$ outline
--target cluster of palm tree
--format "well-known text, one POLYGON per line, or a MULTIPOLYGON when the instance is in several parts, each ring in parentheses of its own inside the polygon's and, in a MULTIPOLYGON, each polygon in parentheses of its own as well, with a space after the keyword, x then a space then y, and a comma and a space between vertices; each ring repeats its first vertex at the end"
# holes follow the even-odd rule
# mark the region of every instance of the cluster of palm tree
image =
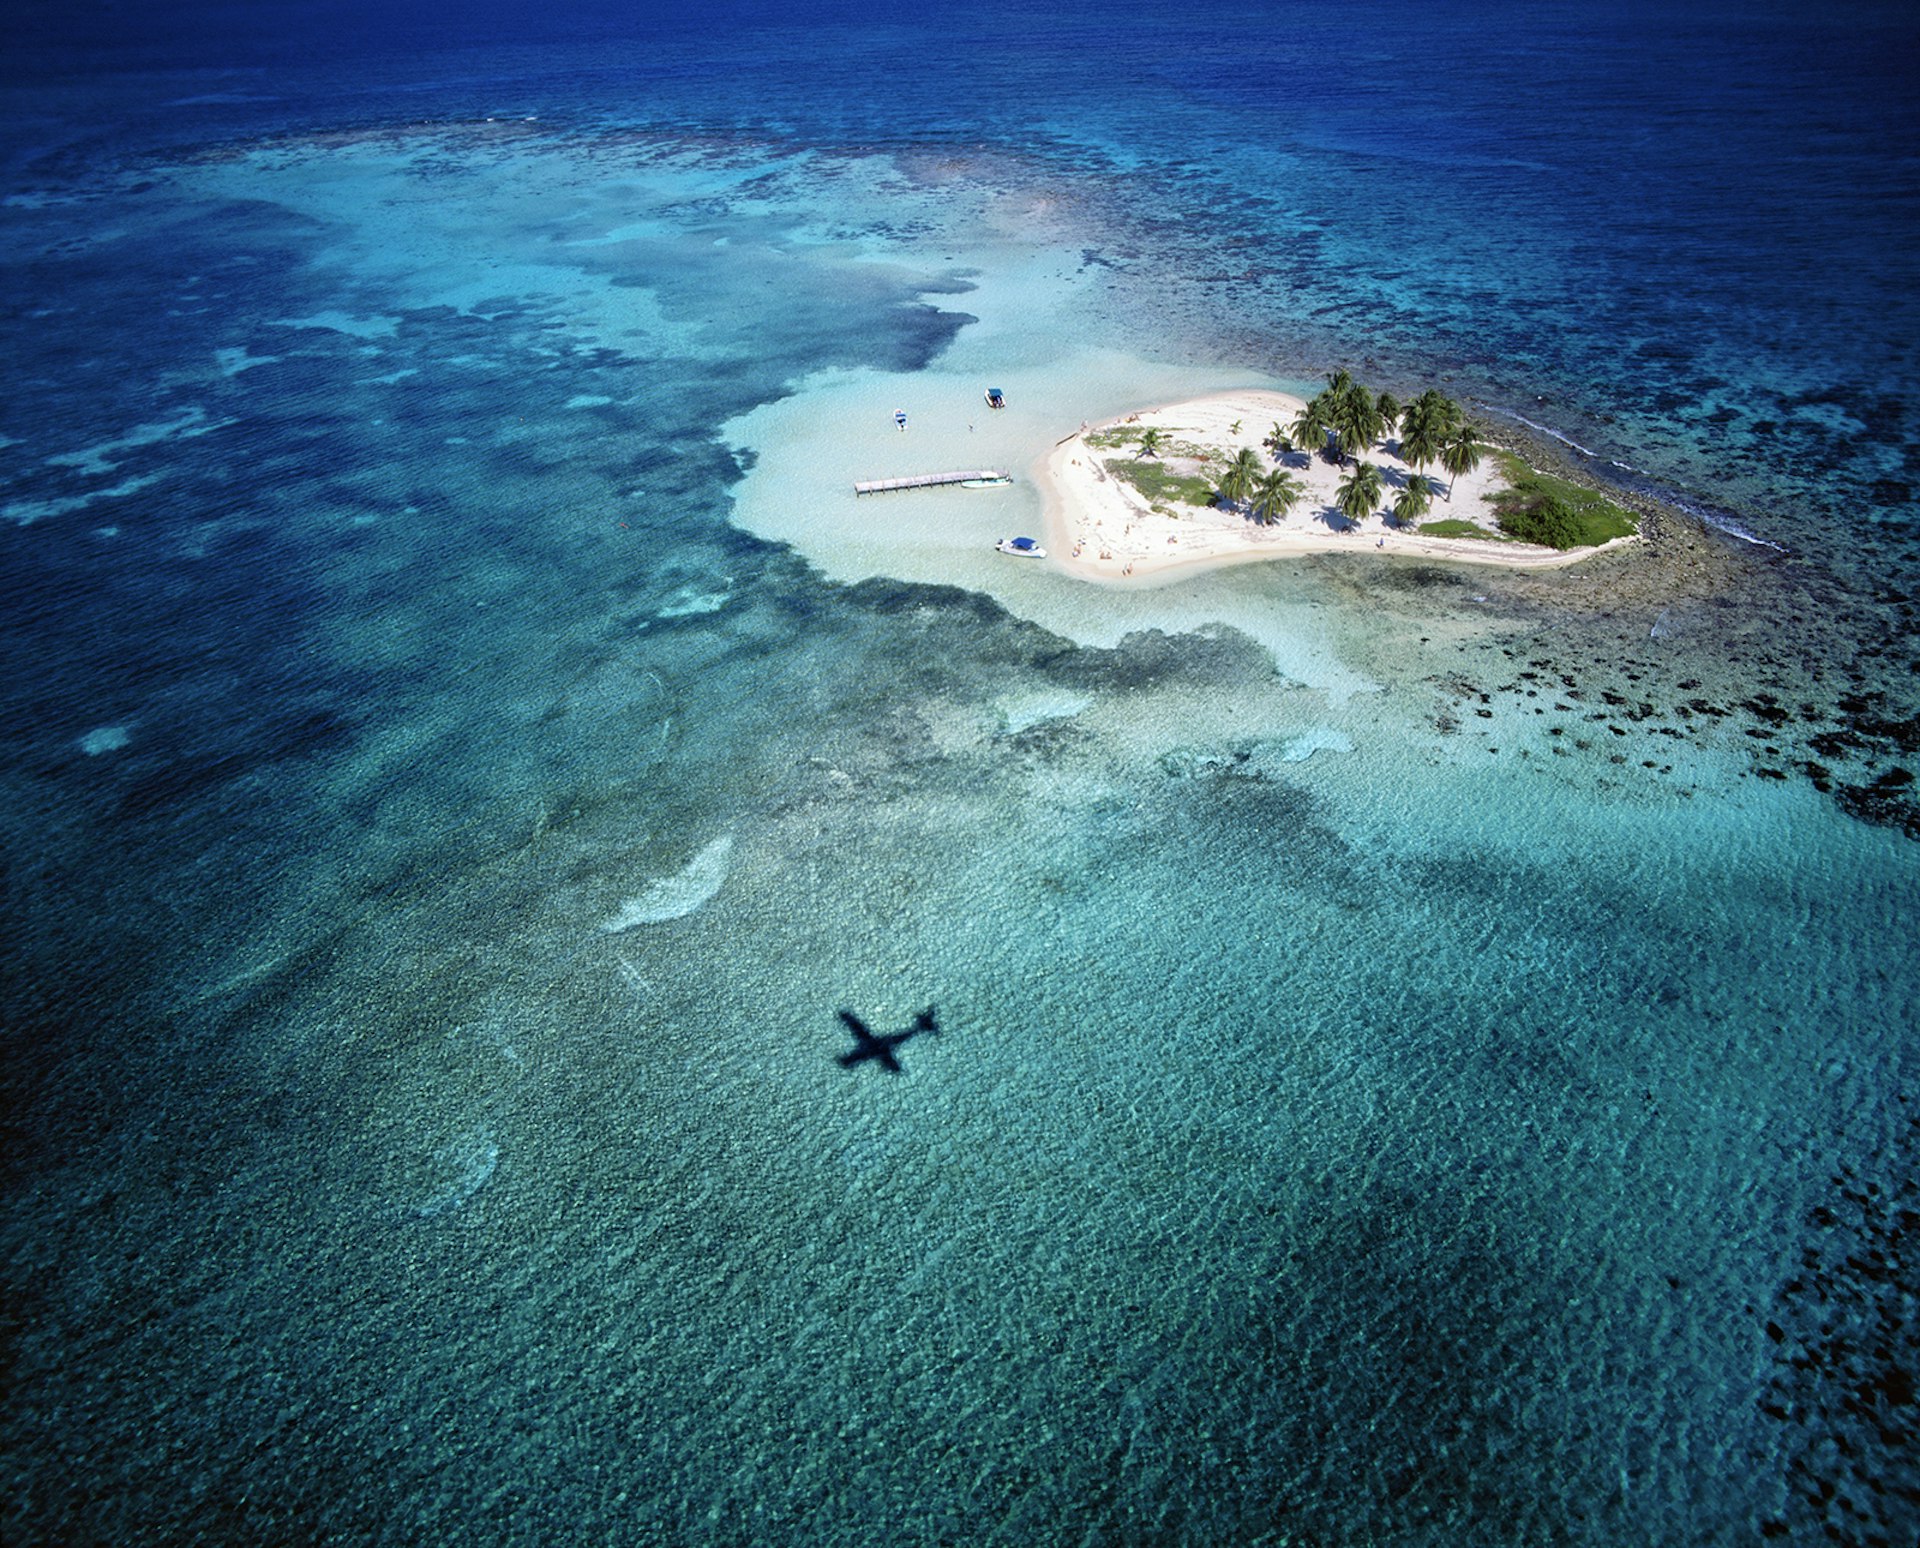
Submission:
MULTIPOLYGON (((1379 468, 1372 463, 1361 459, 1343 479, 1336 494, 1336 507, 1356 526, 1381 506, 1383 494, 1383 478, 1379 468)), ((1412 474, 1393 501, 1392 514, 1395 524, 1403 528, 1415 525, 1430 509, 1433 487, 1432 481, 1423 475, 1412 474)))
MULTIPOLYGON (((1460 404, 1431 388, 1404 406, 1390 391, 1373 392, 1343 369, 1334 372, 1288 428, 1275 423, 1262 443, 1277 459, 1296 449, 1311 454, 1316 450, 1338 465, 1354 464, 1343 476, 1336 498, 1337 509, 1356 525, 1380 508, 1385 488, 1382 471, 1363 454, 1398 433, 1400 458, 1415 470, 1398 492, 1391 509, 1396 525, 1412 526, 1428 513, 1437 484, 1421 470, 1436 463, 1450 476, 1445 498, 1451 501, 1452 481, 1478 467, 1488 449, 1477 427, 1465 419, 1460 404)), ((1244 447, 1220 478, 1220 495, 1234 506, 1247 505, 1261 524, 1283 519, 1306 493, 1300 482, 1282 469, 1268 469, 1254 450, 1244 447)), ((1158 457, 1164 440, 1160 429, 1151 426, 1139 434, 1140 454, 1158 457)))
POLYGON ((1328 378, 1327 386, 1308 403, 1291 427, 1292 438, 1309 453, 1316 449, 1338 464, 1358 455, 1391 432, 1402 408, 1390 392, 1376 395, 1342 368, 1328 378))
POLYGON ((1487 447, 1477 427, 1466 421, 1459 405, 1432 388, 1404 406, 1389 392, 1374 393, 1344 370, 1336 371, 1285 431, 1276 424, 1264 443, 1278 456, 1296 446, 1310 454, 1316 450, 1337 464, 1355 463, 1340 484, 1336 504, 1356 524, 1379 507, 1384 487, 1379 467, 1363 459, 1366 451, 1398 432, 1400 457, 1415 469, 1395 501, 1392 514, 1399 525, 1412 525, 1428 512, 1436 485, 1420 469, 1437 462, 1453 480, 1479 466, 1487 447))
MULTIPOLYGON (((1459 404, 1430 388, 1401 412, 1400 453, 1402 459, 1417 470, 1437 461, 1452 481, 1476 469, 1488 450, 1477 426, 1465 420, 1459 404)), ((1447 497, 1451 501, 1452 482, 1448 482, 1447 497)))
POLYGON ((1264 525, 1284 518, 1305 492, 1301 483, 1284 469, 1266 468, 1258 454, 1251 448, 1242 448, 1223 474, 1220 483, 1220 492, 1232 505, 1249 504, 1256 521, 1264 525))

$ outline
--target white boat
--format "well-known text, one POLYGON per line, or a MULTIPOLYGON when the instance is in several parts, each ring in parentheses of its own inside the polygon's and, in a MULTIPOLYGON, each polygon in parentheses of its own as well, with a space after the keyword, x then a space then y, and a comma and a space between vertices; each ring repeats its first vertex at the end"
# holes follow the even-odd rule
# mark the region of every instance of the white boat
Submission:
POLYGON ((1035 539, 1023 536, 1002 538, 996 545, 998 551, 1006 554, 1023 557, 1045 557, 1045 550, 1035 539))

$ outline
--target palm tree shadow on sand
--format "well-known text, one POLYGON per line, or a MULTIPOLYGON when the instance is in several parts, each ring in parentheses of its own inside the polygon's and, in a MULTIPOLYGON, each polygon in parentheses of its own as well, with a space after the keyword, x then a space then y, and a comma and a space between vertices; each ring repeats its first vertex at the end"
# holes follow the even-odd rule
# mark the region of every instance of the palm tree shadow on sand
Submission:
POLYGON ((837 1013, 855 1038, 854 1049, 837 1057, 842 1068, 854 1069, 863 1062, 874 1061, 891 1074, 900 1074, 904 1071, 895 1053, 896 1049, 923 1032, 937 1035, 940 1031, 933 1005, 917 1013, 910 1027, 898 1032, 875 1035, 862 1019, 849 1009, 842 1009, 837 1013))

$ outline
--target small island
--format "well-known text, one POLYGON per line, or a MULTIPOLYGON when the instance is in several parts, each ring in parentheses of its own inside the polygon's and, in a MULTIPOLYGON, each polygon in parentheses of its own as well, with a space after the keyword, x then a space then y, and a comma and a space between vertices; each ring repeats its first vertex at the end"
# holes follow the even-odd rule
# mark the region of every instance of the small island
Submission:
POLYGON ((1591 490, 1528 467, 1520 457, 1490 444, 1453 401, 1432 390, 1403 405, 1388 392, 1375 393, 1342 370, 1311 401, 1269 390, 1236 391, 1135 413, 1078 431, 1056 445, 1036 474, 1046 498, 1047 544, 1063 567, 1084 577, 1112 581, 1142 580, 1176 571, 1308 553, 1360 551, 1484 565, 1539 569, 1565 565, 1636 536, 1634 515, 1591 490))

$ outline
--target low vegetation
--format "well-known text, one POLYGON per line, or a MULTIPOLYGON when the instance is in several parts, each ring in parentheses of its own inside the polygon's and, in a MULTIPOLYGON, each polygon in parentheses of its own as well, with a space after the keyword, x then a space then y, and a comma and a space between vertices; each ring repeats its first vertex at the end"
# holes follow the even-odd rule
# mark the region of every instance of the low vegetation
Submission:
POLYGON ((1214 455, 1208 448, 1194 442, 1172 439, 1178 432, 1152 427, 1118 426, 1085 434, 1086 445, 1099 450, 1108 451, 1132 446, 1140 449, 1142 455, 1152 457, 1179 457, 1206 459, 1214 455))
POLYGON ((1417 529, 1420 534, 1433 537, 1477 539, 1503 541, 1501 535, 1464 519, 1450 518, 1420 524, 1417 529))
POLYGON ((1512 538, 1561 550, 1597 545, 1637 532, 1637 522, 1629 512, 1595 492, 1559 478, 1533 470, 1511 453, 1499 454, 1508 487, 1491 496, 1501 530, 1512 538))
POLYGON ((1105 462, 1106 471, 1138 490, 1156 510, 1167 511, 1168 507, 1179 504, 1204 508, 1213 502, 1217 487, 1214 481, 1202 475, 1181 473, 1158 459, 1112 459, 1105 462))

